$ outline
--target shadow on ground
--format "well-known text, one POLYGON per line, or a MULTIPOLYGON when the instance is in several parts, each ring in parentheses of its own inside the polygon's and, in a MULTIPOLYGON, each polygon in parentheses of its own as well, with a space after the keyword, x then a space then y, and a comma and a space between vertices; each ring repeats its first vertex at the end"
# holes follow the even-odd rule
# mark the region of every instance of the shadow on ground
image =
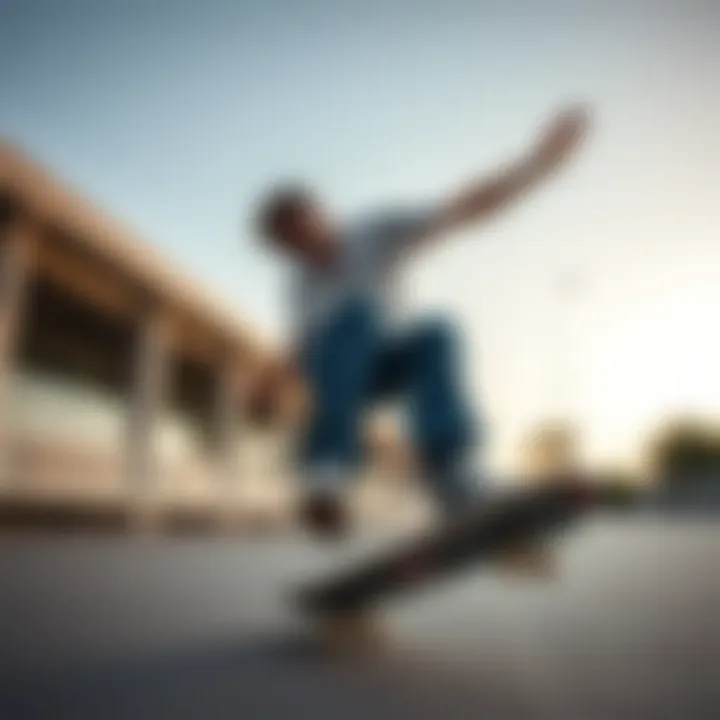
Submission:
MULTIPOLYGON (((360 657, 329 657, 320 650, 311 635, 300 634, 262 634, 216 643, 152 653, 129 653, 121 657, 89 660, 44 673, 30 672, 14 677, 11 685, 3 691, 2 716, 6 720, 105 718, 130 718, 137 720, 164 718, 219 720, 226 718, 315 718, 408 718, 465 717, 475 710, 496 717, 490 692, 492 688, 503 717, 508 717, 508 696, 498 684, 473 678, 472 684, 453 674, 449 666, 395 653, 360 657)), ((519 702, 512 712, 512 718, 539 717, 519 702)))
POLYGON ((322 654, 311 635, 302 634, 282 592, 329 558, 292 540, 186 542, 121 538, 5 538, 0 545, 0 720, 62 720, 263 719, 390 718, 405 719, 482 717, 491 720, 678 720, 716 720, 719 694, 720 529, 716 522, 654 520, 628 517, 589 524, 562 548, 562 579, 547 586, 508 586, 490 573, 471 573, 468 579, 405 599, 388 613, 394 639, 382 655, 338 658, 322 654))

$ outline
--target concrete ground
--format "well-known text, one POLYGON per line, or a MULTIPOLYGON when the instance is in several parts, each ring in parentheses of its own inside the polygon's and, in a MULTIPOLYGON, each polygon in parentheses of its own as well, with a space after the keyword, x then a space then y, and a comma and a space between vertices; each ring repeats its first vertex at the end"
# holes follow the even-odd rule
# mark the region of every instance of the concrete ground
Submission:
POLYGON ((720 530, 717 518, 663 520, 638 518, 594 519, 559 546, 562 579, 550 584, 505 581, 489 572, 478 572, 389 606, 384 621, 393 639, 380 657, 332 658, 317 653, 308 630, 290 610, 284 597, 294 581, 347 558, 348 549, 324 550, 292 538, 179 540, 170 538, 20 536, 0 538, 0 718, 5 720, 121 718, 131 720, 167 718, 293 718, 543 718, 581 720, 716 718, 720 715, 720 530))

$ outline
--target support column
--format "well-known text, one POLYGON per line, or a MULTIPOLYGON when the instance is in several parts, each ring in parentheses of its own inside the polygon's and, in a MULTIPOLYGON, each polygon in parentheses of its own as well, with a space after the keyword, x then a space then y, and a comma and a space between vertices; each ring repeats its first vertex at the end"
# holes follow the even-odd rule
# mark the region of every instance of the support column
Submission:
POLYGON ((11 441, 9 424, 8 395, 10 376, 15 362, 24 320, 24 312, 31 271, 32 229, 29 221, 18 213, 8 216, 0 217, 0 486, 6 487, 12 482, 11 441))
POLYGON ((240 400, 239 373, 234 358, 228 357, 216 379, 214 404, 215 436, 214 461, 220 507, 221 523, 226 529, 232 526, 236 512, 235 492, 237 488, 238 458, 238 411, 240 400))
POLYGON ((239 392, 238 373, 234 365, 229 361, 219 374, 216 384, 215 409, 215 430, 217 439, 215 460, 217 469, 218 480, 225 485, 231 485, 235 479, 235 475, 237 468, 237 443, 239 392))
POLYGON ((169 324, 162 310, 153 307, 142 320, 137 332, 128 424, 127 471, 127 489, 131 502, 132 523, 140 530, 152 530, 158 521, 157 506, 160 475, 159 436, 158 432, 160 415, 166 397, 169 375, 169 324))

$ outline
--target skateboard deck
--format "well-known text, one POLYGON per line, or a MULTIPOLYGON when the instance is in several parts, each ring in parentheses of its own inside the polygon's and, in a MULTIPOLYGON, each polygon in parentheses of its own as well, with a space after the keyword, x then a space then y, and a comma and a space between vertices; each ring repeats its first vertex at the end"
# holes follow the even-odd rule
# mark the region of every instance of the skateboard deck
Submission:
POLYGON ((295 597, 298 607, 307 614, 320 618, 360 613, 397 594, 419 590, 427 584, 488 560, 513 548, 537 540, 548 533, 564 530, 588 508, 591 498, 586 487, 563 485, 511 492, 484 502, 458 520, 427 532, 419 537, 406 541, 354 566, 302 586, 295 597))

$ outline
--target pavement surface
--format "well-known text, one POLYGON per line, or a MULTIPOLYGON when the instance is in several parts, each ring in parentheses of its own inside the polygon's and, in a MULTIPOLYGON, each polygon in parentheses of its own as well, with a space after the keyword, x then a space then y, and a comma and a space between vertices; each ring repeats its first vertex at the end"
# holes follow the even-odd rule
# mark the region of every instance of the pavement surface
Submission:
POLYGON ((368 548, 324 550, 297 539, 191 539, 67 536, 0 537, 0 719, 5 720, 121 718, 125 719, 324 718, 546 718, 555 720, 706 719, 720 718, 720 525, 717 518, 630 518, 594 519, 559 545, 560 579, 546 583, 509 581, 482 570, 389 605, 382 620, 391 638, 382 654, 363 657, 331 657, 318 652, 312 631, 294 615, 285 599, 293 582, 347 560, 348 555, 368 548))

